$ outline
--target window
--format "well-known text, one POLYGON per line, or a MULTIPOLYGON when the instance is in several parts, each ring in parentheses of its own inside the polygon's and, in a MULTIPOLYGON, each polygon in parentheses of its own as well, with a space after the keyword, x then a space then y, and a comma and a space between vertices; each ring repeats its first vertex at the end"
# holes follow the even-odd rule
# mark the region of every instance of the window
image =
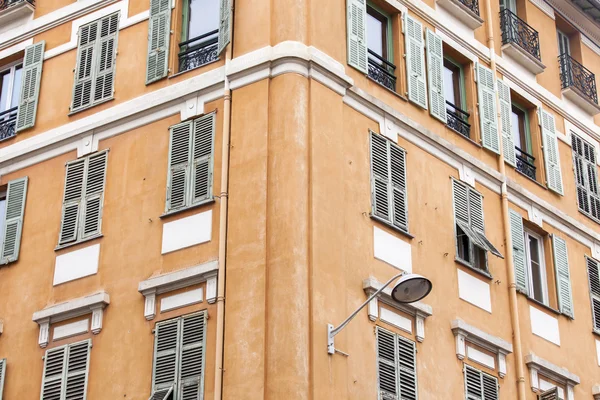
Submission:
POLYGON ((79 399, 85 399, 89 370, 91 340, 80 342, 51 349, 46 351, 44 359, 44 368, 43 372, 41 400, 56 400, 79 399))
POLYGON ((570 56, 571 54, 569 38, 566 34, 561 31, 557 29, 557 38, 558 44, 559 56, 561 56, 565 54, 570 56))
POLYGON ((505 9, 509 9, 512 13, 517 14, 517 11, 516 0, 500 0, 500 10, 502 11, 505 9))
POLYGON ((465 364, 464 369, 466 400, 499 400, 499 393, 498 380, 494 377, 470 366, 465 364))
POLYGON ((215 114, 211 113, 195 120, 181 123, 170 128, 169 168, 166 207, 166 212, 174 211, 194 205, 201 204, 212 199, 213 164, 215 121, 215 114))
POLYGON ((14 136, 16 132, 16 124, 21 84, 22 70, 22 63, 17 64, 0 71, 0 140, 9 138, 14 136))
POLYGON ((416 346, 414 342, 379 327, 376 328, 377 346, 378 385, 379 399, 417 399, 416 346))
POLYGON ((188 315, 165 321, 156 324, 152 379, 152 389, 151 400, 167 400, 203 399, 204 368, 206 348, 207 313, 204 311, 199 313, 188 315))
POLYGON ((392 36, 391 32, 392 28, 390 20, 388 16, 370 3, 367 7, 367 28, 368 66, 368 75, 377 82, 395 92, 396 79, 394 72, 396 67, 391 63, 392 57, 392 36))
POLYGON ((220 16, 219 15, 219 0, 183 0, 184 4, 183 9, 183 13, 182 40, 180 44, 179 67, 179 71, 186 71, 200 66, 218 59, 218 41, 220 16))
POLYGON ((600 194, 598 186, 596 159, 595 150, 594 146, 577 135, 572 133, 571 137, 572 141, 572 147, 573 159, 577 190, 577 197, 578 207, 580 211, 600 224, 600 194))
POLYGON ((529 292, 531 297, 541 303, 548 305, 548 293, 546 273, 546 269, 544 259, 543 239, 538 235, 527 230, 525 233, 525 238, 528 272, 531 279, 529 280, 530 284, 529 292))
POLYGON ((600 333, 600 265, 597 261, 590 258, 586 257, 590 289, 591 303, 592 309, 593 327, 595 332, 600 333))
POLYGON ((108 151, 104 151, 99 153, 67 163, 66 170, 65 185, 59 242, 59 246, 97 237, 101 234, 101 226, 108 151))
POLYGON ((444 72, 444 84, 445 104, 447 116, 447 125, 455 131, 465 137, 470 138, 470 125, 468 122, 469 114, 465 111, 466 107, 466 102, 464 72, 463 66, 446 55, 443 62, 444 72))

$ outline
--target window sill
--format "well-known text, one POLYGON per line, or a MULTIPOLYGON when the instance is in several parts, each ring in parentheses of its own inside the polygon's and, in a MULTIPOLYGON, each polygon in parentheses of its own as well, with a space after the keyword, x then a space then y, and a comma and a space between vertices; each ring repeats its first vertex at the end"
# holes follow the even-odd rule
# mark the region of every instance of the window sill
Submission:
POLYGON ((414 236, 398 227, 383 219, 377 216, 370 214, 369 215, 372 220, 373 220, 378 222, 395 231, 410 239, 414 239, 414 236))
POLYGON ((84 243, 89 242, 96 239, 104 237, 102 233, 99 234, 95 235, 87 238, 61 245, 57 245, 54 250, 57 251, 67 248, 71 247, 84 243))
POLYGON ((71 116, 81 112, 87 110, 104 103, 114 100, 114 95, 109 98, 103 100, 89 105, 89 106, 82 108, 80 108, 74 111, 68 112, 70 113, 66 116, 71 116))
POLYGON ((471 271, 476 273, 484 277, 489 280, 493 280, 493 277, 489 272, 478 269, 472 266, 460 259, 456 257, 455 258, 455 262, 460 265, 470 270, 471 271))
POLYGON ((169 79, 175 78, 186 73, 199 69, 211 64, 219 62, 221 59, 219 56, 218 58, 214 60, 209 62, 190 69, 183 71, 178 72, 172 75, 169 75, 168 78, 169 79))
POLYGON ((394 95, 407 102, 408 102, 408 98, 395 91, 391 90, 387 87, 383 85, 379 82, 372 78, 367 74, 368 75, 365 75, 367 79, 375 83, 390 93, 394 95))
POLYGON ((189 206, 175 210, 166 212, 159 216, 160 219, 163 219, 168 218, 172 216, 180 214, 186 211, 191 210, 202 207, 203 206, 209 204, 215 203, 215 199, 213 196, 213 198, 205 200, 199 203, 189 206))
MULTIPOLYGON (((560 311, 549 306, 527 295, 526 294, 527 299, 534 304, 546 310, 551 312, 556 315, 562 315, 560 311)), ((572 318, 568 317, 566 317, 570 319, 572 318)))

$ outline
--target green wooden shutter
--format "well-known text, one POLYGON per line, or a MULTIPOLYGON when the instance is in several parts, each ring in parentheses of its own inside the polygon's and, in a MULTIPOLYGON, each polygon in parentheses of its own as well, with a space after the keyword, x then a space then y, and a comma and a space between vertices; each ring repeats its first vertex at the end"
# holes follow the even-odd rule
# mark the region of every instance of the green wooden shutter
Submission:
POLYGON ((390 160, 390 170, 392 194, 390 208, 391 206, 393 218, 392 223, 403 230, 408 231, 408 214, 406 186, 406 155, 404 149, 403 149, 388 141, 390 160))
POLYGON ((600 333, 600 268, 598 262, 588 257, 586 257, 590 290, 591 302, 593 321, 593 327, 596 332, 600 333))
POLYGON ((367 17, 366 10, 366 0, 347 0, 347 50, 348 64, 353 67, 367 74, 367 42, 366 21, 367 17))
POLYGON ((3 396, 3 391, 5 378, 6 372, 6 359, 0 359, 0 400, 2 400, 3 396))
POLYGON ((81 238, 85 238, 99 234, 101 229, 102 212, 104 193, 107 158, 108 152, 104 152, 90 156, 86 161, 87 167, 86 169, 83 208, 83 223, 82 227, 81 238))
POLYGON ((417 381, 416 358, 416 347, 415 343, 396 334, 398 347, 397 351, 398 357, 398 369, 399 387, 400 399, 417 399, 417 381))
POLYGON ((171 0, 150 0, 150 13, 148 29, 148 48, 147 63, 146 84, 159 80, 167 76, 168 70, 170 34, 171 4, 171 0))
POLYGON ((425 73, 425 64, 423 32, 422 24, 417 20, 405 13, 404 22, 405 47, 406 57, 406 63, 408 90, 408 99, 423 108, 428 109, 427 98, 427 91, 425 73))
POLYGON ((527 295, 529 286, 528 283, 528 275, 525 258, 525 248, 523 224, 521 215, 517 212, 509 208, 511 240, 513 251, 513 260, 515 277, 516 289, 521 292, 527 295))
POLYGON ((119 25, 119 14, 115 13, 101 19, 98 24, 99 28, 99 38, 96 47, 96 53, 97 57, 95 63, 96 72, 94 76, 95 81, 93 87, 93 103, 97 103, 113 97, 114 89, 115 68, 119 25))
POLYGON ((85 164, 85 159, 80 159, 67 163, 66 168, 65 187, 63 201, 63 206, 59 241, 59 245, 65 244, 77 240, 79 223, 81 202, 84 194, 85 164))
POLYGON ((65 385, 64 395, 62 399, 66 400, 75 399, 86 399, 88 377, 91 342, 90 340, 85 340, 87 341, 72 344, 68 346, 67 364, 65 374, 65 385))
POLYGON ((398 366, 396 361, 397 347, 394 334, 378 327, 376 330, 377 352, 378 389, 379 399, 398 398, 398 390, 397 386, 398 378, 398 366))
POLYGON ((372 214, 391 222, 392 220, 392 211, 390 207, 391 190, 389 165, 390 166, 387 140, 381 135, 371 132, 370 137, 371 173, 372 214))
POLYGON ((213 169, 214 161, 214 156, 215 114, 212 113, 195 120, 193 124, 193 136, 192 141, 193 161, 191 173, 192 178, 191 181, 192 187, 189 192, 193 196, 189 204, 195 204, 212 198, 213 169))
POLYGON ((96 56, 95 51, 98 34, 98 21, 95 21, 79 28, 79 37, 77 57, 77 62, 75 70, 73 93, 71 108, 71 112, 88 107, 92 104, 92 91, 94 76, 95 60, 96 56))
POLYGON ((500 104, 502 142, 503 149, 504 160, 512 166, 516 166, 515 146, 512 134, 512 112, 510 88, 499 78, 497 81, 500 104))
POLYGON ((19 255, 21 237, 22 231, 24 211, 27 190, 28 178, 24 177, 8 182, 8 187, 6 201, 5 220, 3 228, 4 234, 4 238, 1 249, 1 253, 2 263, 6 263, 16 261, 19 255))
POLYGON ((220 20, 218 38, 218 44, 217 53, 220 55, 230 42, 231 38, 232 25, 231 18, 231 0, 220 0, 220 20))
POLYGON ((494 152, 499 154, 499 142, 497 122, 496 96, 493 72, 479 63, 476 64, 477 76, 478 100, 479 117, 482 145, 486 148, 494 152))
POLYGON ((190 175, 189 175, 191 160, 192 122, 186 122, 170 127, 169 168, 167 189, 166 208, 167 211, 178 209, 186 206, 189 190, 190 175))
POLYGON ((568 316, 574 318, 573 302, 569 268, 567 246, 565 240, 555 235, 552 235, 553 251, 556 279, 558 303, 559 311, 563 314, 568 316))
POLYGON ((188 399, 201 399, 204 392, 204 378, 206 342, 206 311, 202 313, 183 317, 181 322, 182 326, 181 332, 180 347, 181 355, 179 359, 179 387, 177 395, 177 399, 183 400, 188 399))
POLYGON ((430 114, 441 121, 447 123, 445 96, 444 89, 444 76, 443 53, 443 40, 439 35, 427 28, 426 30, 427 50, 428 79, 429 97, 429 102, 430 114))
POLYGON ((44 359, 44 364, 41 394, 41 400, 62 400, 63 398, 66 367, 67 345, 53 349, 47 350, 44 359))
POLYGON ((25 50, 21 83, 21 87, 19 104, 17 116, 16 128, 17 132, 21 131, 34 126, 36 117, 44 53, 45 45, 45 40, 29 46, 25 50))
POLYGON ((560 163, 560 159, 558 145, 558 140, 556 135, 554 115, 542 110, 541 113, 541 119, 543 146, 543 150, 545 162, 547 185, 549 189, 554 191, 563 196, 563 187, 560 163))
POLYGON ((179 319, 157 323, 156 327, 154 351, 152 381, 152 394, 149 400, 166 400, 175 387, 178 372, 179 356, 179 332, 180 328, 179 319))

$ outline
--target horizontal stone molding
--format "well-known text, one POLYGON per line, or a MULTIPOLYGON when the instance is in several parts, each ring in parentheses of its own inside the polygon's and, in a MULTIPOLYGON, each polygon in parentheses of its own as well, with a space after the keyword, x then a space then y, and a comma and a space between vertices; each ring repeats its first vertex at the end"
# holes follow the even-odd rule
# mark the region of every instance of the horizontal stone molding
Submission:
POLYGON ((536 392, 540 392, 540 375, 550 379, 562 385, 566 386, 567 397, 566 400, 574 400, 574 386, 580 384, 580 378, 566 369, 567 368, 560 367, 532 353, 525 355, 525 362, 529 369, 531 386, 532 391, 536 392))

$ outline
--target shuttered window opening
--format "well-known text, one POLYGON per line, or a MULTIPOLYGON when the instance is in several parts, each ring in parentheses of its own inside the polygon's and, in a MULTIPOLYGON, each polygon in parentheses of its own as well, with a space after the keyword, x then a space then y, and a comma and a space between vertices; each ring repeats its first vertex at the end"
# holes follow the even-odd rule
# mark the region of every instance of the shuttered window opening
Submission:
POLYGON ((170 128, 169 168, 168 175, 168 182, 166 202, 166 212, 173 211, 212 200, 212 191, 214 156, 215 112, 194 120, 181 123, 170 128))
POLYGON ((0 359, 0 400, 4 399, 3 398, 3 393, 4 383, 6 372, 6 359, 0 359))
POLYGON ((43 61, 45 46, 45 41, 40 42, 26 47, 23 65, 21 84, 20 96, 17 115, 16 130, 18 132, 34 126, 36 118, 43 61))
POLYGON ((150 14, 148 26, 148 48, 146 78, 146 84, 148 84, 166 77, 168 73, 170 34, 171 6, 171 0, 150 0, 150 14))
POLYGON ((562 238, 552 234, 553 254, 557 292, 558 306, 561 313, 571 318, 574 318, 574 314, 571 283, 570 280, 570 274, 566 241, 562 238))
POLYGON ((501 122, 501 130, 503 151, 504 161, 516 168, 516 162, 515 145, 512 132, 512 106, 511 95, 509 86, 499 79, 497 81, 500 106, 501 122))
POLYGON ((441 121, 445 124, 447 122, 446 107, 446 96, 444 92, 444 70, 443 41, 441 36, 427 28, 426 30, 427 50, 428 79, 429 97, 429 104, 430 114, 441 121))
POLYGON ((84 109, 113 98, 114 90, 115 68, 117 48, 117 42, 119 27, 119 12, 79 27, 77 60, 75 72, 71 113, 84 109))
POLYGON ((97 236, 101 234, 101 228, 108 150, 67 163, 66 168, 65 187, 63 201, 63 206, 59 239, 59 245, 64 245, 97 236))
POLYGON ((495 82, 494 74, 490 69, 485 67, 478 62, 476 65, 476 76, 478 92, 478 105, 481 139, 482 145, 489 150, 499 154, 499 140, 497 118, 495 82))
POLYGON ((588 257, 586 257, 587 266, 590 289, 591 303, 593 322, 594 331, 600 333, 600 266, 598 262, 588 257))
POLYGON ((546 175, 546 183, 549 189, 563 196, 563 187, 557 136, 555 126, 555 120, 553 115, 541 109, 540 121, 541 119, 543 150, 545 163, 546 175))
POLYGON ((481 371, 465 364, 464 367, 465 391, 467 400, 499 400, 499 394, 498 379, 481 371))
POLYGON ((157 323, 155 334, 155 342, 152 381, 152 393, 149 400, 186 400, 190 399, 199 400, 203 399, 207 314, 204 310, 200 313, 189 315, 166 321, 157 323))
POLYGON ((416 346, 414 342, 381 328, 377 327, 376 332, 377 344, 378 386, 379 400, 401 400, 417 400, 418 397, 416 367, 416 346))
POLYGON ((405 13, 403 23, 403 32, 405 36, 405 52, 408 92, 408 99, 412 102, 425 109, 428 108, 424 47, 423 28, 421 22, 405 13))
POLYGON ((577 190, 577 199, 579 210, 600 224, 600 192, 598 186, 598 181, 595 149, 593 145, 572 133, 572 151, 577 190))
POLYGON ((559 396, 559 392, 557 387, 555 387, 551 389, 543 392, 538 395, 538 400, 562 400, 559 396))
POLYGON ((23 224, 24 211, 25 205, 28 181, 28 177, 23 177, 9 182, 7 186, 7 192, 4 212, 5 212, 2 229, 3 231, 2 242, 0 250, 0 259, 2 264, 17 261, 19 255, 23 224))
POLYGON ((68 400, 75 399, 82 400, 86 399, 89 369, 91 341, 89 340, 84 341, 47 350, 44 359, 44 365, 41 394, 41 400, 68 400))

